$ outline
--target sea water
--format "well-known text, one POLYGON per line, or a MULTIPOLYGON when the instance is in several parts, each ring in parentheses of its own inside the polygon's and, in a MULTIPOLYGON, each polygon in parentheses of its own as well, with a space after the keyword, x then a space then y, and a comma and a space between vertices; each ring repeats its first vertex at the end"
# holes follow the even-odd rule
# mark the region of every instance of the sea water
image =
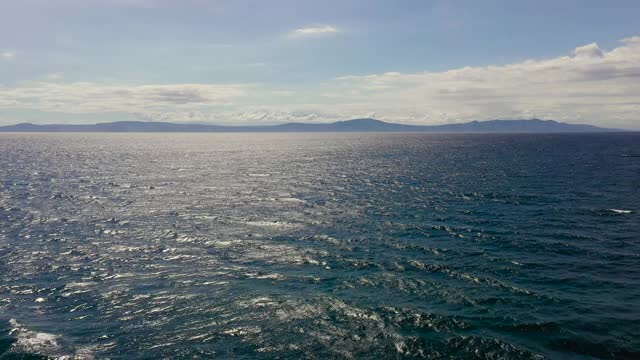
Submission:
POLYGON ((0 134, 0 358, 125 359, 187 358, 432 359, 640 359, 640 134, 577 134, 549 135, 318 133, 314 134, 0 134))

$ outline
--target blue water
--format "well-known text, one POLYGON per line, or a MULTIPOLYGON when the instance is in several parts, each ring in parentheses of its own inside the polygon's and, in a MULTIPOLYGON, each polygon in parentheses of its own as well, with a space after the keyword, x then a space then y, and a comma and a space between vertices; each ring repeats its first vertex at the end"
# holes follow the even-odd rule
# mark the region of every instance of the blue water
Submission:
POLYGON ((1 134, 0 145, 0 359, 31 357, 137 359, 177 358, 442 359, 639 359, 640 351, 640 134, 538 135, 351 134, 1 134))

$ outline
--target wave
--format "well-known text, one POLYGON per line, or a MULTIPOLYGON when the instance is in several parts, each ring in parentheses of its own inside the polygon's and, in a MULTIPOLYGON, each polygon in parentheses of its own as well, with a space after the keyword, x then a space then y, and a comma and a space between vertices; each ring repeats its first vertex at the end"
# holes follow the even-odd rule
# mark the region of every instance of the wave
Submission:
POLYGON ((618 214, 630 214, 634 212, 632 210, 620 209, 606 209, 607 211, 618 214))
POLYGON ((10 319, 8 324, 12 327, 8 334, 14 338, 14 342, 9 351, 16 354, 29 354, 43 356, 49 358, 64 360, 90 360, 95 358, 92 348, 87 348, 75 349, 68 345, 60 335, 43 332, 39 332, 31 330, 15 319, 10 319))

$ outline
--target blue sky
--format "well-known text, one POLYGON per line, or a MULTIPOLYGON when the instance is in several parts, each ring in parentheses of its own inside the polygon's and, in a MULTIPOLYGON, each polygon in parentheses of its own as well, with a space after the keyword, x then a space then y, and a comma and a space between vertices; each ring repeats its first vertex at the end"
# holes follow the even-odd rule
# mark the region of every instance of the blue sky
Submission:
POLYGON ((331 1, 78 0, 0 1, 0 124, 31 122, 75 123, 139 119, 159 121, 252 124, 294 121, 317 122, 366 116, 407 123, 431 124, 479 119, 536 117, 627 128, 640 128, 640 27, 638 1, 505 1, 354 0, 331 1))

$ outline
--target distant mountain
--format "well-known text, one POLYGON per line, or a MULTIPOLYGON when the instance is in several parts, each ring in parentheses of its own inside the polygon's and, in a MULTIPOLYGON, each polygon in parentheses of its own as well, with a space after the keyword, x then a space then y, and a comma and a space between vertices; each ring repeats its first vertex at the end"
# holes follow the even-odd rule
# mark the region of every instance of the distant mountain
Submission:
POLYGON ((385 122, 374 119, 354 119, 324 124, 313 124, 291 123, 270 127, 279 131, 301 131, 370 132, 488 132, 492 133, 499 132, 536 132, 540 133, 551 132, 600 132, 621 131, 621 130, 601 128, 596 126, 571 124, 558 122, 551 120, 541 120, 537 119, 525 120, 504 120, 474 121, 465 123, 427 126, 398 124, 385 122))
POLYGON ((466 133, 539 133, 582 132, 600 132, 623 131, 618 129, 609 129, 588 125, 563 123, 551 120, 532 119, 528 120, 504 120, 474 121, 465 123, 427 126, 409 125, 386 122, 374 119, 352 119, 354 120, 339 121, 331 123, 312 124, 306 123, 288 123, 279 125, 259 126, 229 126, 198 124, 181 124, 161 122, 126 121, 85 125, 68 125, 58 124, 40 125, 25 123, 7 126, 0 126, 0 132, 443 132, 466 133))

